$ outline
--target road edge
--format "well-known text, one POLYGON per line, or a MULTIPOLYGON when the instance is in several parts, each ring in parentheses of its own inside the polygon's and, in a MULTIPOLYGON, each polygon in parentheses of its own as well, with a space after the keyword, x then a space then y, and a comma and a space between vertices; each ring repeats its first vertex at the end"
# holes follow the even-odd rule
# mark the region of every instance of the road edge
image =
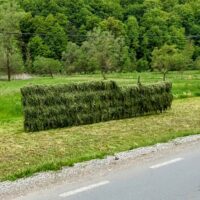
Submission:
POLYGON ((5 200, 13 198, 17 196, 21 196, 26 193, 31 192, 36 190, 40 190, 45 187, 64 182, 69 182, 75 178, 79 178, 87 173, 91 175, 96 173, 94 172, 103 169, 109 169, 111 166, 119 164, 130 160, 134 160, 143 156, 148 155, 154 153, 161 152, 182 145, 199 142, 200 140, 200 135, 194 135, 192 136, 182 137, 172 140, 167 143, 159 143, 155 145, 151 146, 138 148, 133 150, 117 153, 112 156, 107 156, 103 159, 97 159, 75 164, 73 167, 64 167, 60 170, 56 172, 55 171, 45 172, 38 173, 30 177, 26 178, 19 179, 13 182, 10 181, 0 182, 0 199, 5 200))

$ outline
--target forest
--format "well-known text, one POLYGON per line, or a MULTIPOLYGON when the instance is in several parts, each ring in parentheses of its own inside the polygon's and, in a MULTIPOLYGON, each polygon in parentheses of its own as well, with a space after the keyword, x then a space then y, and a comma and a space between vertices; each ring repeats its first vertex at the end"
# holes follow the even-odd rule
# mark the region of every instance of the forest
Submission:
POLYGON ((116 71, 114 72, 151 71, 156 70, 160 71, 165 75, 168 71, 172 71, 200 69, 200 0, 1 0, 0 5, 0 75, 4 73, 8 75, 8 80, 10 80, 12 74, 24 72, 43 75, 63 74, 80 73, 90 73, 101 72, 104 78, 106 73, 116 71))

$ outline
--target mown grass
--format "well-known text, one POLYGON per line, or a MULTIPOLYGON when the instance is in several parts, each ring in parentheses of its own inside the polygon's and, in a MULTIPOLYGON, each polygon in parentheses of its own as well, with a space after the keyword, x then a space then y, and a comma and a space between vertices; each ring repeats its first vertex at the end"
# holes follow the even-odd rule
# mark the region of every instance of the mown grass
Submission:
POLYGON ((16 120, 9 122, 0 122, 0 180, 14 180, 22 177, 29 176, 36 172, 40 171, 55 170, 59 169, 63 166, 71 166, 75 163, 96 158, 102 158, 106 155, 111 155, 117 152, 155 144, 159 142, 166 142, 177 137, 195 134, 200 134, 200 97, 195 98, 181 99, 175 101, 171 110, 165 113, 158 115, 152 115, 129 119, 96 124, 69 128, 60 129, 42 132, 35 134, 30 134, 23 132, 22 119, 16 120))
MULTIPOLYGON (((95 80, 102 80, 102 76, 97 74, 91 75, 75 75, 68 77, 57 77, 53 79, 49 78, 35 78, 30 80, 6 82, 0 80, 0 181, 13 180, 34 174, 35 172, 60 169, 63 166, 71 166, 75 163, 96 158, 100 158, 118 152, 154 144, 160 142, 165 142, 177 137, 195 134, 200 134, 200 98, 196 96, 200 96, 200 72, 195 71, 193 72, 186 72, 183 74, 176 72, 168 74, 168 79, 173 82, 173 91, 174 97, 179 100, 174 101, 172 109, 163 114, 109 122, 90 125, 48 131, 32 134, 25 133, 23 130, 23 122, 20 92, 21 87, 32 84, 51 84, 79 82, 95 80), (187 97, 195 97, 193 98, 185 98, 187 97)), ((136 83, 138 74, 134 73, 116 74, 108 74, 108 79, 114 80, 119 84, 123 86, 129 86, 136 83)), ((141 81, 146 84, 157 82, 162 80, 162 75, 157 73, 141 73, 141 81)))

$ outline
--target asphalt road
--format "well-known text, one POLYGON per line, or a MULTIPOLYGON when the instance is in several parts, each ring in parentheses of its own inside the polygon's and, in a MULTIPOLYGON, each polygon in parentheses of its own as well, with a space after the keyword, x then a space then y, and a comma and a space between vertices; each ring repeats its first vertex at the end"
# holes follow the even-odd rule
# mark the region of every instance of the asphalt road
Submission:
POLYGON ((95 176, 89 179, 86 177, 79 181, 72 183, 63 183, 54 187, 51 187, 45 190, 33 193, 17 199, 18 200, 200 200, 200 142, 197 145, 182 147, 179 149, 168 151, 160 155, 155 155, 147 159, 142 159, 136 163, 132 162, 127 167, 120 167, 102 176, 95 176))

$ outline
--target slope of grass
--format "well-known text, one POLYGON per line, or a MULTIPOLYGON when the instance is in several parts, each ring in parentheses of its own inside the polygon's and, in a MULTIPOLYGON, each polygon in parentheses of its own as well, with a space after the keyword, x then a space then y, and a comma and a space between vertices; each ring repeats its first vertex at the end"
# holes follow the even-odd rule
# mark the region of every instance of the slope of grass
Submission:
POLYGON ((177 137, 195 134, 200 134, 200 97, 193 98, 181 99, 174 101, 172 109, 165 113, 159 115, 138 117, 138 118, 129 119, 76 127, 47 131, 34 134, 28 134, 23 132, 22 123, 22 119, 5 122, 0 121, 0 180, 14 180, 22 177, 29 176, 38 171, 55 170, 59 169, 63 166, 70 166, 78 162, 96 158, 101 158, 107 155, 113 154, 117 152, 128 150, 143 146, 152 145, 159 142, 166 142, 177 137))

